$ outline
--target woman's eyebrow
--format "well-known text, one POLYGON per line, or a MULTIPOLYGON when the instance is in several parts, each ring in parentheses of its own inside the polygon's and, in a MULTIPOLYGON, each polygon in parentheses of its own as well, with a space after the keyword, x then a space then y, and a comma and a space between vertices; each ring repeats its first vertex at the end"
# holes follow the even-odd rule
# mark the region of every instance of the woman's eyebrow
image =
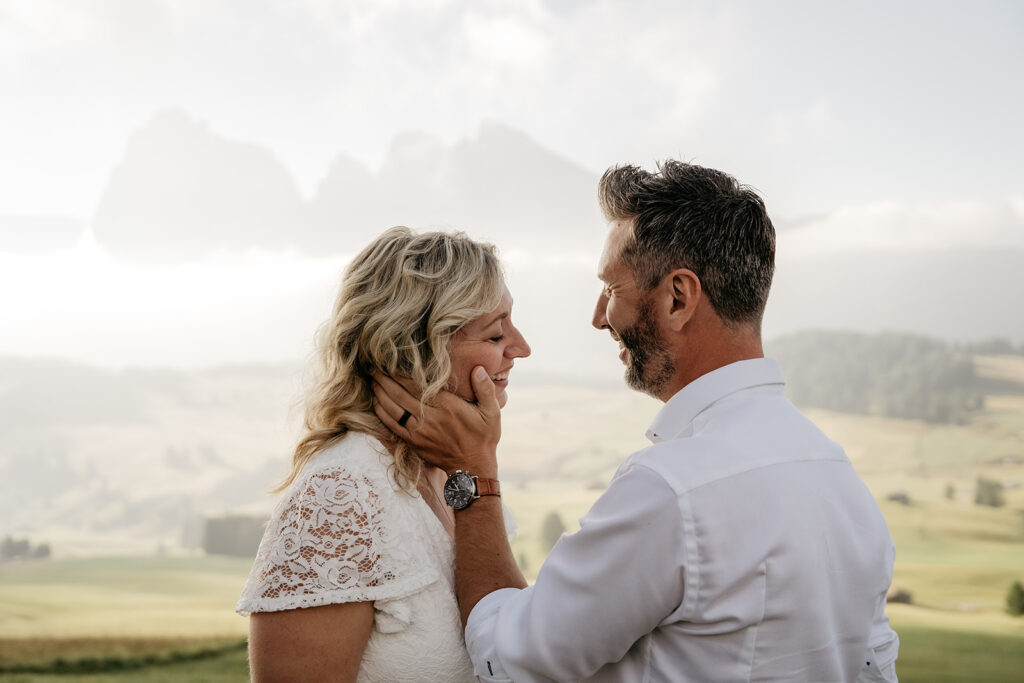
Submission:
POLYGON ((490 328, 498 322, 505 319, 509 317, 509 312, 506 311, 499 314, 489 321, 485 326, 485 328, 490 328))

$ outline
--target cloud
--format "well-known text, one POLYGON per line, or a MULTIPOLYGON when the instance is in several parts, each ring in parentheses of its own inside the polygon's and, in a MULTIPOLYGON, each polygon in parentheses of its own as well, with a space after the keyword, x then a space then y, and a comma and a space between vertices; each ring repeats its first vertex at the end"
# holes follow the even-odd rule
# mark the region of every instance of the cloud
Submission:
POLYGON ((2 51, 10 53, 42 52, 55 48, 85 44, 92 40, 98 31, 97 19, 80 4, 70 0, 56 1, 11 0, 0 4, 0 44, 2 51))
POLYGON ((169 15, 166 6, 161 0, 106 0, 102 2, 67 0, 6 0, 0 4, 0 24, 7 51, 42 54, 64 51, 74 51, 107 46, 119 50, 136 49, 152 42, 154 35, 167 33, 169 15))
POLYGON ((859 250, 926 250, 960 248, 993 248, 1024 249, 1024 197, 1012 196, 1001 202, 955 201, 940 203, 912 204, 893 202, 844 207, 828 213, 791 221, 779 221, 779 255, 798 257, 859 250))
POLYGON ((481 64, 500 69, 525 70, 534 70, 544 67, 550 54, 549 38, 540 28, 530 23, 523 17, 510 14, 486 16, 474 11, 466 14, 464 19, 463 30, 466 39, 469 57, 481 64))
POLYGON ((799 140, 821 141, 836 136, 842 132, 842 125, 831 104, 827 99, 819 99, 807 107, 788 110, 780 110, 771 117, 767 138, 770 145, 780 147, 789 145, 799 140))

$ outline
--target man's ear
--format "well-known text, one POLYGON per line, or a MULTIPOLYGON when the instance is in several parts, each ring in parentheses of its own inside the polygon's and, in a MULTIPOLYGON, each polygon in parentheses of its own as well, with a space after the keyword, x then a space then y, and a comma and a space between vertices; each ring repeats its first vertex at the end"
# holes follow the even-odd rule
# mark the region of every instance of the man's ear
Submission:
POLYGON ((675 270, 668 274, 663 282, 670 298, 668 321, 670 328, 677 331, 683 329, 693 316, 702 298, 702 287, 699 279, 693 271, 684 268, 675 270))

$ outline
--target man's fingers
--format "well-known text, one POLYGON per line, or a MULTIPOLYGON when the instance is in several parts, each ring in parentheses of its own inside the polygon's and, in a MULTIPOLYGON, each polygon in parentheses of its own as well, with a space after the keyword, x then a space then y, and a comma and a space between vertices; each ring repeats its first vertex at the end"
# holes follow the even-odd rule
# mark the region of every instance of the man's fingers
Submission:
MULTIPOLYGON (((410 378, 399 376, 392 376, 382 372, 378 369, 371 369, 371 375, 378 381, 385 378, 405 391, 418 401, 421 393, 414 381, 410 378)), ((397 391, 400 390, 396 387, 392 387, 397 391)))
POLYGON ((472 384, 477 403, 485 414, 493 414, 499 411, 500 407, 498 402, 494 383, 490 378, 485 369, 481 366, 477 366, 472 373, 472 384))
POLYGON ((374 401, 376 405, 380 405, 384 409, 397 420, 403 414, 404 408, 395 401, 387 392, 381 384, 375 382, 372 386, 374 394, 374 401))
MULTIPOLYGON (((375 382, 374 392, 379 398, 383 395, 390 399, 391 403, 400 406, 397 415, 401 415, 403 410, 408 410, 414 415, 418 415, 420 411, 419 392, 411 393, 403 384, 391 377, 376 370, 372 370, 371 374, 375 382)), ((404 380, 408 383, 412 380, 404 380)))
POLYGON ((403 439, 408 433, 407 428, 399 425, 396 419, 392 417, 388 410, 381 405, 381 401, 375 399, 373 406, 374 411, 382 423, 394 434, 403 439))
POLYGON ((418 404, 415 406, 417 411, 408 410, 394 400, 384 389, 379 383, 373 383, 375 412, 378 406, 400 427, 409 428, 408 421, 419 416, 418 408, 418 404), (405 417, 406 412, 410 413, 410 417, 405 417))

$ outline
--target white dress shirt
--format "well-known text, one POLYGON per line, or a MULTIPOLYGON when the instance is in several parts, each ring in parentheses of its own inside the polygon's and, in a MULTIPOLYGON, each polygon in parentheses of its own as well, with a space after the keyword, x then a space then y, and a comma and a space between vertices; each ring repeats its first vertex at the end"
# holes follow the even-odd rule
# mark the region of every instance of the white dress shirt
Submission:
POLYGON ((605 492, 582 519, 580 532, 560 538, 531 588, 493 591, 476 605, 467 621, 466 640, 476 674, 484 681, 809 681, 813 682, 894 681, 898 639, 884 612, 885 596, 893 575, 894 545, 878 506, 839 445, 831 441, 784 397, 782 371, 773 359, 739 361, 704 375, 679 391, 661 410, 646 434, 654 444, 626 458, 605 492))

